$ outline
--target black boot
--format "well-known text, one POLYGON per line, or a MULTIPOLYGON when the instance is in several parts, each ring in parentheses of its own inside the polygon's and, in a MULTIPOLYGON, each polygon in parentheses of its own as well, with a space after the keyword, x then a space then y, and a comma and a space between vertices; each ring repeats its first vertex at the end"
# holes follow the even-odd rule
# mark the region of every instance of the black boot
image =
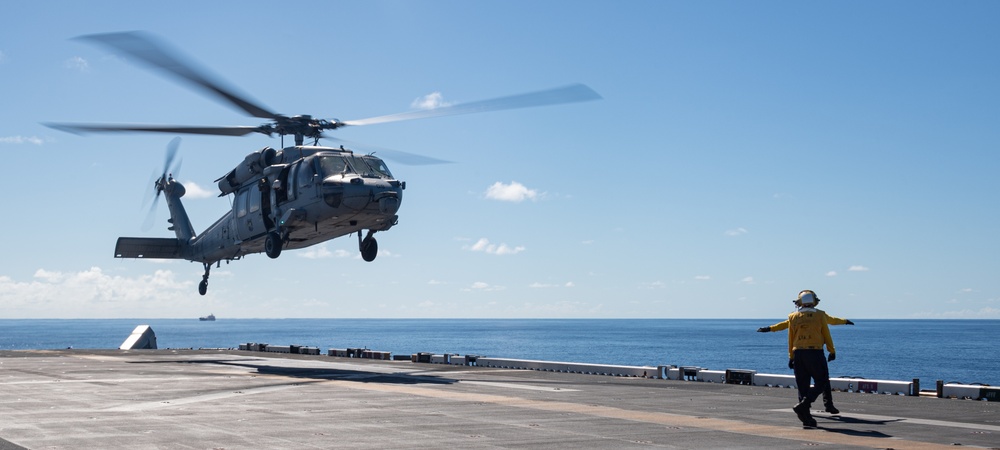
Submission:
POLYGON ((810 409, 811 404, 805 401, 801 401, 793 407, 793 410, 797 415, 799 419, 802 423, 804 427, 816 427, 817 423, 811 414, 810 409))
POLYGON ((837 415, 838 414, 840 414, 840 411, 836 408, 832 402, 830 402, 825 404, 825 411, 829 413, 837 415))

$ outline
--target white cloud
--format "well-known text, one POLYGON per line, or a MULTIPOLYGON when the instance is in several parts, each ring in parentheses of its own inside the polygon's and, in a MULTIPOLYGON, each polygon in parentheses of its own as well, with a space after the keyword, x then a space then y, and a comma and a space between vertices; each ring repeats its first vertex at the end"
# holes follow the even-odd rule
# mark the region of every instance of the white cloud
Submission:
POLYGON ((914 317, 921 318, 936 318, 959 319, 993 319, 1000 318, 1000 308, 984 307, 977 310, 967 309, 951 311, 947 311, 939 313, 926 312, 915 314, 914 317))
POLYGON ((837 276, 837 272, 835 271, 830 271, 826 273, 827 278, 828 277, 833 277, 837 276))
POLYGON ((527 287, 532 288, 571 288, 576 285, 572 282, 568 282, 563 284, 547 283, 534 282, 527 287))
POLYGON ((0 143, 11 144, 25 144, 42 145, 46 142, 43 139, 35 136, 22 136, 19 135, 15 136, 0 137, 0 143))
POLYGON ((444 101, 441 92, 436 91, 432 93, 416 99, 411 104, 411 108, 429 110, 450 106, 451 104, 444 101))
POLYGON ((194 308, 204 304, 205 298, 195 295, 194 281, 179 282, 172 271, 159 269, 150 274, 133 277, 111 276, 98 267, 78 272, 62 272, 37 269, 31 281, 17 281, 7 276, 0 276, 0 304, 4 305, 9 317, 28 318, 33 317, 58 318, 147 317, 159 311, 181 311, 194 308))
POLYGON ((695 276, 694 279, 700 281, 706 281, 711 279, 710 276, 706 275, 697 275, 699 276, 695 276))
POLYGON ((59 272, 50 272, 43 269, 38 269, 33 276, 37 279, 52 283, 56 283, 60 282, 63 278, 63 274, 59 272))
POLYGON ((490 243, 487 238, 480 238, 474 245, 462 247, 465 249, 476 252, 484 252, 489 254, 502 255, 510 255, 519 253, 527 249, 523 246, 511 247, 504 243, 498 245, 490 243))
POLYGON ((741 283, 748 284, 755 284, 754 278, 752 276, 748 276, 741 279, 741 283))
POLYGON ((214 191, 206 189, 191 181, 186 181, 181 183, 185 188, 185 198, 196 199, 200 199, 216 197, 217 195, 214 191))
POLYGON ((343 258, 349 257, 353 254, 341 248, 331 252, 324 243, 323 245, 315 245, 307 248, 307 249, 294 253, 298 256, 303 258, 312 259, 343 258))
POLYGON ((537 191, 529 188, 513 180, 510 184, 505 184, 501 182, 496 182, 488 188, 485 194, 486 198, 495 200, 513 202, 521 202, 525 200, 536 200, 539 195, 537 191))
POLYGON ((745 234, 749 233, 748 232, 745 228, 740 227, 735 229, 725 231, 725 235, 730 236, 737 236, 745 234))
POLYGON ((484 282, 478 281, 473 283, 470 287, 461 290, 468 292, 473 291, 482 292, 501 291, 506 289, 502 286, 498 286, 492 285, 484 282))
POLYGON ((71 69, 77 70, 83 72, 89 71, 89 64, 87 60, 79 56, 75 56, 65 61, 65 67, 71 69))
POLYGON ((859 265, 853 265, 848 268, 848 271, 855 272, 860 272, 869 271, 869 268, 865 266, 859 265))
POLYGON ((643 289, 662 289, 666 287, 665 283, 661 281, 654 281, 656 282, 642 283, 640 284, 640 288, 643 289))
POLYGON ((316 246, 312 247, 307 250, 295 253, 297 256, 309 259, 320 259, 331 258, 333 255, 324 244, 323 246, 316 246))

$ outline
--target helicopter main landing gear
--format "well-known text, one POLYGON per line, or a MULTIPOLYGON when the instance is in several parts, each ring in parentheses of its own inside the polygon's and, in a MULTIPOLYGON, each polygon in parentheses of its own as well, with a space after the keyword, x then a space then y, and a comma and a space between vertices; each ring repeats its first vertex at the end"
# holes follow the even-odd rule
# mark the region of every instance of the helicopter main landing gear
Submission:
POLYGON ((373 236, 375 230, 369 230, 365 238, 362 240, 360 230, 358 233, 359 247, 363 260, 367 262, 371 262, 376 258, 378 251, 378 246, 377 241, 373 236))
POLYGON ((207 292, 209 273, 210 272, 211 264, 207 263, 203 263, 205 270, 205 272, 203 276, 203 280, 199 284, 198 289, 200 295, 204 296, 207 292))
POLYGON ((275 259, 279 257, 282 250, 283 240, 281 236, 278 232, 272 231, 267 234, 264 245, 264 250, 268 257, 275 259))

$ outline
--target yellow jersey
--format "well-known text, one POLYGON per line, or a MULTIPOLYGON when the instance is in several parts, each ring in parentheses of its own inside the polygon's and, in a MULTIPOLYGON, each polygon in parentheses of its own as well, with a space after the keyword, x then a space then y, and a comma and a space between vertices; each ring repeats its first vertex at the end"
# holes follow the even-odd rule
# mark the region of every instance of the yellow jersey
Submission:
POLYGON ((788 344, 789 358, 793 359, 795 350, 808 349, 817 349, 822 350, 825 344, 827 350, 831 353, 836 352, 828 324, 844 320, 828 316, 824 311, 814 308, 800 308, 799 310, 789 315, 787 321, 771 326, 771 331, 776 331, 788 327, 788 344))
MULTIPOLYGON (((826 316, 828 326, 829 325, 844 325, 847 323, 847 319, 840 318, 832 316, 827 313, 826 316)), ((789 324, 789 319, 775 324, 768 327, 770 332, 775 332, 784 330, 788 328, 789 324)))

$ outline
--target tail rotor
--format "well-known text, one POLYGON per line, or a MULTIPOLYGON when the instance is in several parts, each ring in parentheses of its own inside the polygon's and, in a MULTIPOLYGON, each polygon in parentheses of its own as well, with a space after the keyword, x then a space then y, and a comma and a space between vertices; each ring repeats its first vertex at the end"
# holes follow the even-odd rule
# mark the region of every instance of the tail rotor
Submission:
MULTIPOLYGON (((155 196, 150 207, 143 225, 143 231, 148 231, 152 226, 155 219, 155 213, 161 194, 173 178, 173 174, 179 174, 181 163, 180 159, 174 166, 174 160, 176 159, 179 146, 181 140, 180 137, 174 137, 167 146, 163 171, 157 178, 155 174, 151 177, 152 191, 146 191, 151 193, 155 196)), ((150 194, 146 194, 147 202, 150 194)))

